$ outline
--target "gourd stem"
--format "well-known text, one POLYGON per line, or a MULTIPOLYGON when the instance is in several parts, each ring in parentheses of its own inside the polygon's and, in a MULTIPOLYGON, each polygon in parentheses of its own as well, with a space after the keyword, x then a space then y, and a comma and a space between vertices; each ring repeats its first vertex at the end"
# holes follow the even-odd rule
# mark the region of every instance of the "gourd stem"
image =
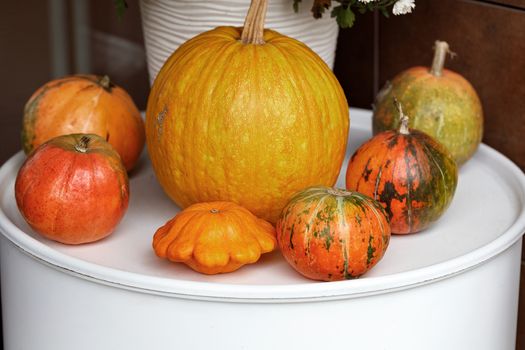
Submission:
POLYGON ((408 135, 410 134, 409 127, 409 117, 405 114, 404 114, 401 103, 396 99, 394 99, 394 103, 399 113, 400 119, 400 124, 399 133, 404 135, 408 135))
POLYGON ((74 147, 76 151, 83 153, 86 153, 88 149, 89 141, 90 143, 90 138, 87 136, 82 136, 78 142, 76 143, 74 147))
POLYGON ((454 55, 454 53, 450 51, 448 43, 444 41, 436 40, 434 47, 434 53, 433 62, 430 71, 432 75, 439 77, 442 75, 443 70, 445 63, 447 53, 448 54, 454 55))
POLYGON ((241 36, 241 42, 244 44, 252 44, 261 45, 265 43, 264 38, 264 26, 267 8, 267 0, 251 0, 251 2, 247 15, 245 19, 244 25, 241 36))
POLYGON ((332 195, 339 196, 348 196, 352 195, 352 192, 336 188, 331 188, 327 190, 328 193, 332 195))
POLYGON ((111 89, 111 81, 108 75, 104 75, 103 77, 99 79, 98 84, 104 88, 105 90, 110 91, 111 89))

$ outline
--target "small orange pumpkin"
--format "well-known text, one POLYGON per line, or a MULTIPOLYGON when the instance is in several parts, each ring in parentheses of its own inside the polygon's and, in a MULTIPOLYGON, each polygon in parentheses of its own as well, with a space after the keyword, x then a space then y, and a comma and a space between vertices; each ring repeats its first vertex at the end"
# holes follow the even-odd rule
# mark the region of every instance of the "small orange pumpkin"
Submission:
POLYGON ((15 184, 15 196, 18 207, 23 217, 34 230, 47 238, 66 244, 80 244, 99 240, 111 234, 126 212, 129 199, 129 186, 127 174, 118 154, 103 138, 93 134, 73 134, 60 136, 47 141, 30 154, 18 172, 15 184))
POLYGON ((422 131, 408 128, 409 118, 403 112, 400 104, 396 103, 401 122, 400 130, 390 130, 379 133, 359 147, 352 156, 347 168, 346 179, 346 187, 350 190, 358 191, 375 199, 383 205, 389 217, 392 232, 398 234, 414 233, 423 230, 441 217, 450 205, 457 187, 458 175, 457 165, 451 153, 440 143, 422 131))
POLYGON ((113 84, 107 76, 101 77, 90 75, 76 75, 50 81, 36 91, 25 105, 23 121, 22 142, 24 151, 27 155, 44 142, 56 136, 77 133, 89 133, 99 135, 111 144, 119 154, 125 167, 128 171, 133 168, 143 148, 145 140, 144 124, 139 111, 131 98, 125 90, 113 84))
POLYGON ((197 271, 206 274, 213 274, 231 272, 246 264, 256 263, 262 254, 274 250, 276 246, 275 231, 272 225, 266 221, 255 216, 245 208, 231 202, 217 201, 219 202, 198 203, 188 207, 179 213, 156 231, 153 238, 153 248, 157 256, 176 262, 182 262, 197 271))
POLYGON ((318 280, 331 281, 356 278, 368 271, 382 258, 387 248, 390 238, 390 227, 384 210, 378 202, 360 193, 325 187, 314 187, 303 190, 295 195, 284 209, 276 226, 277 240, 282 253, 290 265, 307 278, 318 280))

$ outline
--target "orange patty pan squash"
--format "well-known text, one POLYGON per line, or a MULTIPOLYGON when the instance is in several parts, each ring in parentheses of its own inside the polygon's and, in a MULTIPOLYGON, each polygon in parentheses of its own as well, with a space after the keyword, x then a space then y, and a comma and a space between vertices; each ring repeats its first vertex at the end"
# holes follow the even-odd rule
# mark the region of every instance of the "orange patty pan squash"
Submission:
POLYGON ((275 230, 271 224, 255 216, 246 209, 232 202, 211 202, 209 203, 197 203, 183 210, 156 231, 152 245, 156 255, 174 262, 184 263, 196 271, 206 274, 212 274, 232 272, 247 264, 251 264, 257 262, 262 254, 274 250, 277 246, 275 230))
POLYGON ((331 70, 314 52, 301 42, 263 27, 267 0, 253 0, 243 28, 220 27, 196 36, 181 46, 165 63, 155 80, 148 100, 146 124, 147 146, 156 175, 165 192, 182 208, 194 203, 223 200, 236 202, 248 209, 257 216, 275 223, 280 212, 292 195, 299 190, 312 185, 334 185, 344 158, 349 126, 348 106, 343 90, 331 70))

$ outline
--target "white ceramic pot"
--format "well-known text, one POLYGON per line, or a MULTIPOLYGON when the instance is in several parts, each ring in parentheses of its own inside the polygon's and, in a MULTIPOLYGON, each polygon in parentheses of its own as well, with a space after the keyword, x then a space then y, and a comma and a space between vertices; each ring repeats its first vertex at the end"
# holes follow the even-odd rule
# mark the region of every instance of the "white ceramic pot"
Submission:
MULTIPOLYGON (((221 25, 242 26, 251 0, 215 0, 211 1, 193 0, 141 0, 141 12, 148 67, 151 84, 167 58, 184 42, 198 34, 221 25)), ((338 27, 334 19, 329 17, 329 13, 317 20, 313 18, 310 9, 314 0, 302 0, 297 13, 292 9, 293 0, 269 0, 265 26, 304 42, 324 60, 333 69, 338 32, 338 27)))
MULTIPOLYGON (((451 350, 515 350, 522 237, 525 227, 525 175, 511 161, 482 144, 475 156, 462 167, 455 197, 448 211, 432 227, 418 234, 393 236, 385 256, 370 272, 358 279, 326 283, 307 280, 293 270, 278 251, 264 255, 258 263, 243 267, 234 273, 209 276, 199 274, 181 264, 174 264, 157 257, 150 248, 154 231, 179 210, 163 192, 145 158, 130 177, 131 195, 129 210, 114 234, 101 241, 81 246, 66 246, 44 239, 30 229, 18 211, 14 198, 14 184, 17 171, 25 158, 22 152, 10 159, 0 170, 0 256, 4 341, 4 350, 68 350, 239 349, 262 350, 274 349, 451 350)), ((351 109, 352 126, 345 165, 355 149, 371 135, 371 113, 351 109)), ((344 186, 344 170, 337 185, 344 186)))

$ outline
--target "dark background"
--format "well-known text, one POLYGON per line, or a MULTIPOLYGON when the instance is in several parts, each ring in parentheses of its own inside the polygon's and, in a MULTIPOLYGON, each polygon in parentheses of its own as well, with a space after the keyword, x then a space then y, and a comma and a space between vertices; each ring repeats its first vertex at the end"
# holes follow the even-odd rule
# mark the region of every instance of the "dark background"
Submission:
MULTIPOLYGON (((351 107, 370 108, 377 90, 398 72, 415 65, 430 65, 432 58, 432 47, 435 39, 446 40, 458 56, 447 63, 448 68, 457 71, 471 82, 480 95, 485 113, 485 132, 483 141, 503 153, 525 170, 525 146, 522 140, 525 134, 525 0, 501 0, 485 1, 463 0, 416 0, 416 8, 413 14, 386 19, 373 13, 358 17, 354 27, 340 32, 334 71, 346 92, 351 107)), ((149 90, 138 0, 127 0, 129 8, 120 22, 117 17, 111 0, 30 0, 26 1, 3 1, 0 13, 0 76, 4 79, 0 85, 0 165, 20 149, 20 131, 23 106, 33 92, 50 79, 68 74, 87 72, 110 75, 114 81, 129 92, 140 109, 144 109, 149 90)), ((525 349, 525 302, 520 302, 517 349, 525 349)), ((521 301, 525 300, 522 287, 521 301)))

